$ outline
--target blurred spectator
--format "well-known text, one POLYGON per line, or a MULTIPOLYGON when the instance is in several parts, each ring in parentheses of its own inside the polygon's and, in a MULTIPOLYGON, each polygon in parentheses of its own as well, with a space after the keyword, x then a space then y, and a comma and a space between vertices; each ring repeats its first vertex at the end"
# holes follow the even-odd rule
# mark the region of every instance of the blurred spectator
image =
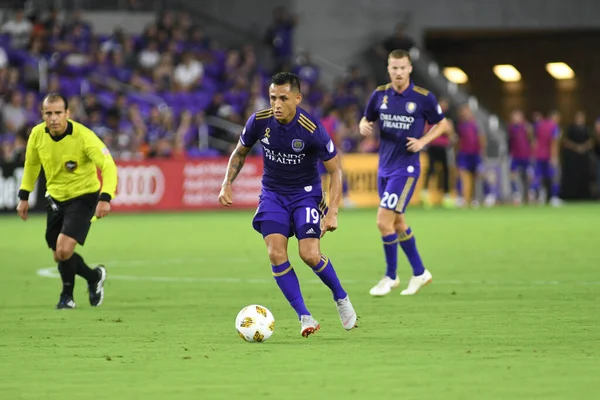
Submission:
POLYGON ((202 63, 194 58, 193 54, 189 52, 183 53, 182 62, 174 69, 174 81, 178 89, 184 91, 189 91, 195 87, 200 86, 204 71, 202 63))
POLYGON ((159 64, 160 58, 160 54, 157 41, 150 41, 147 46, 139 54, 138 58, 138 62, 139 66, 148 72, 153 68, 159 64))
POLYGON ((101 51, 108 52, 112 51, 116 49, 122 49, 124 45, 125 39, 125 35, 121 27, 116 27, 113 31, 112 35, 108 39, 101 43, 100 48, 101 51))
POLYGON ((19 91, 13 91, 11 95, 8 103, 3 106, 1 111, 3 124, 4 124, 4 131, 13 134, 15 134, 23 128, 27 122, 27 113, 23 105, 23 94, 19 91))
POLYGON ((290 16, 283 7, 276 7, 273 12, 273 23, 268 29, 265 36, 265 42, 272 50, 274 69, 278 71, 283 70, 283 64, 289 64, 293 55, 293 35, 294 29, 297 23, 297 16, 290 16))
POLYGON ((173 88, 173 72, 174 74, 173 58, 170 53, 166 53, 162 55, 159 63, 153 71, 153 81, 157 83, 157 88, 160 92, 164 92, 169 91, 173 88))
POLYGON ((8 33, 10 36, 11 42, 11 47, 18 49, 25 49, 29 42, 33 27, 30 21, 25 19, 24 10, 20 9, 15 11, 14 19, 7 21, 1 28, 2 33, 8 33))
POLYGON ((59 15, 58 8, 52 7, 44 18, 42 23, 46 32, 53 32, 56 26, 58 29, 62 30, 62 22, 59 15))
POLYGON ((38 106, 38 100, 37 95, 33 92, 27 92, 24 99, 24 107, 26 115, 26 124, 29 125, 34 126, 41 122, 41 111, 38 106))
POLYGON ((26 147, 26 140, 24 137, 17 135, 12 135, 8 135, 0 136, 0 161, 10 163, 20 163, 24 162, 24 159, 26 147))
POLYGON ((311 87, 317 83, 319 79, 319 70, 317 66, 313 64, 310 53, 303 50, 296 58, 296 62, 292 70, 299 78, 302 82, 307 84, 311 87))
POLYGON ((589 199, 591 196, 591 178, 590 157, 594 144, 592 137, 589 130, 586 125, 586 116, 582 111, 578 111, 575 115, 574 122, 567 129, 561 141, 562 145, 562 155, 561 196, 562 199, 589 199))
POLYGON ((596 194, 597 198, 600 198, 600 117, 595 121, 594 130, 594 149, 596 165, 596 194))
POLYGON ((8 57, 4 48, 0 45, 0 70, 1 70, 5 69, 8 65, 8 57))
POLYGON ((387 59, 391 51, 398 49, 408 51, 415 46, 414 40, 405 34, 404 24, 400 23, 397 23, 393 35, 388 37, 376 46, 375 50, 378 55, 383 58, 387 59))
MULTIPOLYGON (((108 38, 93 35, 93 26, 83 19, 81 9, 70 14, 51 9, 45 16, 33 18, 39 22, 27 36, 26 52, 18 52, 18 58, 11 66, 13 47, 0 48, 0 107, 4 101, 11 104, 1 109, 12 129, 4 126, 1 132, 4 159, 17 148, 21 136, 26 138, 32 126, 40 122, 39 63, 45 59, 49 67, 48 81, 44 91, 60 92, 68 98, 71 117, 94 128, 110 149, 115 158, 134 159, 145 157, 201 157, 228 152, 235 144, 244 121, 253 113, 269 107, 268 92, 270 74, 257 58, 257 49, 249 42, 225 51, 199 27, 193 25, 190 15, 167 11, 137 35, 127 35, 118 26, 108 38), (11 97, 18 92, 22 93, 18 100, 11 97), (14 113, 15 104, 20 104, 14 113)), ((347 151, 371 150, 377 146, 376 141, 371 144, 356 134, 357 115, 370 94, 369 82, 357 68, 351 67, 347 76, 340 80, 333 95, 320 84, 320 70, 312 62, 309 53, 301 52, 292 66, 292 38, 296 20, 280 8, 274 11, 274 23, 269 30, 269 44, 282 69, 295 71, 300 77, 304 96, 301 106, 325 118, 335 116, 335 136, 347 151)))

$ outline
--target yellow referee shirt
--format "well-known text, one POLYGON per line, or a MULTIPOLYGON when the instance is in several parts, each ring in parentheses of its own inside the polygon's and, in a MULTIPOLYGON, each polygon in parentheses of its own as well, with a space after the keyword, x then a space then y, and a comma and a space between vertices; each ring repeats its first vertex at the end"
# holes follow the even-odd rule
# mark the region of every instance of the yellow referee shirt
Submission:
POLYGON ((34 127, 28 141, 25 160, 24 173, 20 189, 25 192, 30 193, 33 189, 40 172, 40 166, 45 171, 47 191, 53 198, 59 201, 65 201, 83 195, 99 191, 101 185, 97 173, 97 168, 101 169, 103 182, 100 199, 109 201, 114 197, 117 184, 117 170, 116 165, 110 153, 104 144, 93 131, 83 125, 69 119, 67 129, 63 135, 54 137, 50 134, 44 122, 34 127))

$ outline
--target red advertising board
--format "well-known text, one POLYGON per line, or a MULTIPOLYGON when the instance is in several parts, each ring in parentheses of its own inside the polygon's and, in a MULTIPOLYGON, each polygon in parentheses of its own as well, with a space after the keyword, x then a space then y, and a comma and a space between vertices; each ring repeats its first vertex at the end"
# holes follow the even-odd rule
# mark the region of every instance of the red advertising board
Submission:
MULTIPOLYGON (((209 209, 221 207, 218 201, 218 196, 228 163, 228 158, 211 158, 196 160, 156 160, 123 162, 117 160, 118 172, 118 180, 117 194, 111 204, 114 211, 174 210, 209 209)), ((247 157, 244 167, 238 176, 233 186, 233 208, 255 208, 258 203, 258 197, 261 188, 262 162, 261 157, 247 157)))

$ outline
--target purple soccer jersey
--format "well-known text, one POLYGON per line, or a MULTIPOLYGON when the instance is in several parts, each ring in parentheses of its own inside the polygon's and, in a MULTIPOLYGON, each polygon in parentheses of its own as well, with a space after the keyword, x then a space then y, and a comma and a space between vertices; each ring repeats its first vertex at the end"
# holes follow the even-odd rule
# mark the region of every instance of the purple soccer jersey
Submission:
POLYGON ((369 121, 379 121, 380 139, 378 177, 378 189, 380 200, 380 207, 394 211, 398 213, 403 213, 412 196, 420 171, 420 162, 419 153, 414 153, 407 150, 408 138, 421 138, 424 132, 425 122, 434 125, 438 123, 445 117, 434 95, 430 92, 411 83, 407 89, 400 94, 392 88, 391 84, 380 86, 373 92, 364 113, 365 118, 369 121))
POLYGON ((296 235, 299 239, 320 237, 320 220, 327 211, 327 207, 324 201, 317 165, 319 160, 326 161, 336 156, 337 151, 330 137, 320 123, 301 108, 297 108, 295 116, 289 123, 284 125, 275 120, 272 109, 260 111, 252 115, 248 120, 240 138, 240 143, 246 147, 251 147, 259 141, 263 148, 263 158, 264 164, 261 193, 258 208, 253 221, 253 227, 265 236, 272 233, 278 233, 288 236, 296 235))
POLYGON ((536 160, 542 160, 546 161, 551 159, 552 142, 559 137, 559 126, 551 119, 547 119, 539 122, 535 127, 535 137, 536 145, 534 151, 534 156, 536 160))
POLYGON ((373 92, 365 110, 364 116, 369 122, 379 121, 380 134, 379 167, 378 175, 382 177, 399 176, 419 176, 420 167, 419 154, 407 151, 407 138, 422 138, 426 122, 433 126, 438 123, 445 117, 434 95, 429 91, 411 83, 404 92, 398 93, 392 88, 391 84, 380 86, 373 92))
POLYGON ((481 145, 479 135, 480 137, 480 132, 476 122, 474 121, 461 121, 457 126, 457 132, 459 140, 459 152, 462 153, 472 155, 480 155, 480 149, 481 145))
POLYGON ((524 160, 528 160, 531 156, 531 147, 529 135, 529 129, 527 124, 523 123, 509 125, 509 148, 510 154, 513 159, 524 160))

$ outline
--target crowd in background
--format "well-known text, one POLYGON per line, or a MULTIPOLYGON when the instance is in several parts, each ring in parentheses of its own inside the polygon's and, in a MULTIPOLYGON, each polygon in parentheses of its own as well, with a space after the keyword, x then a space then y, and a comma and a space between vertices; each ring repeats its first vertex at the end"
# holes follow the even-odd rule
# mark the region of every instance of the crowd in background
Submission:
MULTIPOLYGON (((23 147, 32 126, 40 122, 40 102, 46 92, 59 92, 67 97, 72 118, 89 126, 102 138, 117 158, 174 157, 178 156, 199 157, 228 153, 246 119, 254 112, 269 107, 267 91, 272 68, 258 62, 254 45, 247 44, 238 48, 224 48, 193 23, 188 14, 166 12, 137 35, 128 35, 117 28, 112 35, 95 35, 91 24, 85 20, 79 10, 64 16, 53 10, 26 16, 19 10, 1 27, 0 48, 0 139, 3 149, 0 159, 8 160, 22 158, 23 147), (48 77, 41 76, 40 62, 48 67, 48 77)), ((281 9, 276 9, 271 27, 264 35, 272 46, 275 69, 296 72, 301 79, 304 98, 301 106, 330 123, 336 131, 336 136, 345 151, 372 151, 376 145, 358 135, 358 121, 373 84, 355 67, 350 67, 347 74, 338 79, 333 89, 327 90, 321 85, 319 68, 313 64, 309 53, 294 54, 290 45, 295 21, 281 9)))
MULTIPOLYGON (((322 85, 321 70, 312 62, 310 53, 293 51, 293 36, 297 19, 278 7, 273 14, 273 21, 264 34, 265 43, 272 52, 272 62, 264 63, 258 59, 255 45, 250 43, 234 48, 225 48, 195 24, 187 13, 164 12, 140 34, 128 35, 118 28, 110 35, 98 35, 79 9, 66 14, 53 10, 40 10, 29 16, 18 9, 2 23, 0 30, 0 162, 22 161, 28 136, 32 127, 41 122, 40 101, 47 92, 59 92, 67 97, 72 118, 90 127, 102 138, 117 159, 140 159, 154 157, 202 157, 228 154, 235 144, 240 127, 253 112, 270 107, 267 92, 272 71, 292 71, 301 78, 303 97, 301 106, 321 120, 342 152, 377 152, 377 138, 364 138, 359 134, 358 125, 365 104, 375 85, 375 80, 353 65, 329 87, 322 85)), ((580 174, 585 163, 589 183, 594 180, 590 163, 593 153, 600 160, 600 119, 591 129, 587 127, 585 117, 579 113, 573 124, 564 124, 563 156, 571 159, 569 174, 580 174)), ((374 53, 383 59, 394 48, 410 49, 414 44, 398 25, 392 35, 374 48, 374 53)), ((456 125, 469 118, 469 114, 449 111, 456 125)), ((600 161, 597 170, 596 195, 600 195, 600 161)))

